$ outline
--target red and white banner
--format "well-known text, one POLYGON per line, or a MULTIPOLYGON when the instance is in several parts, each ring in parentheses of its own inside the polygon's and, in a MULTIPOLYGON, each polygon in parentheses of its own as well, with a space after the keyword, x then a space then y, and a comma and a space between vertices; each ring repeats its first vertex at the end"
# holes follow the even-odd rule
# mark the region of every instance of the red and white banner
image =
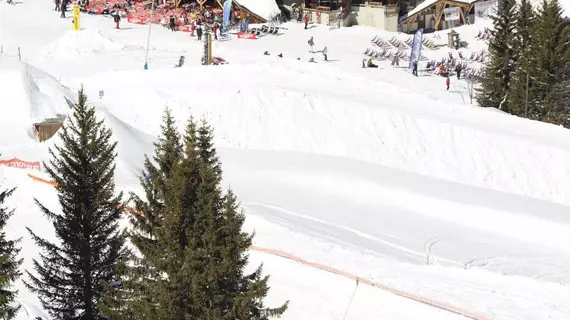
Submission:
POLYGON ((257 39, 257 38, 256 34, 249 33, 243 32, 239 32, 238 34, 238 38, 241 39, 257 39))
POLYGON ((0 165, 16 168, 28 169, 41 170, 40 167, 40 162, 38 161, 34 162, 30 162, 26 161, 16 158, 11 158, 13 159, 5 160, 0 160, 0 165))

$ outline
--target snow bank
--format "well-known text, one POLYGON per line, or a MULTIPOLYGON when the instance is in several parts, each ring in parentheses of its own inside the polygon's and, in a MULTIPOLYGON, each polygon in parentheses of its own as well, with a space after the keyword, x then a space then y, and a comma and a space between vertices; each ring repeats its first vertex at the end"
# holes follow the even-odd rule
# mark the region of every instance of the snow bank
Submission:
POLYGON ((361 81, 351 75, 321 67, 301 67, 293 63, 286 66, 276 63, 260 64, 245 66, 230 65, 205 72, 192 68, 178 69, 175 77, 169 69, 145 74, 138 71, 106 73, 83 81, 87 87, 96 88, 104 83, 109 110, 128 123, 152 135, 159 133, 158 120, 162 114, 164 105, 170 105, 178 119, 186 119, 191 114, 208 117, 216 129, 216 137, 220 145, 240 148, 302 152, 356 159, 450 181, 528 196, 566 204, 570 204, 570 145, 566 142, 570 135, 567 130, 494 112, 467 108, 459 110, 440 99, 441 95, 415 91, 403 89, 386 82, 361 81), (306 73, 299 73, 295 68, 303 68, 306 73), (239 77, 227 77, 226 74, 239 74, 239 77), (220 78, 225 78, 220 89, 220 78), (188 79, 181 83, 178 78, 188 79), (305 92, 310 86, 312 93, 305 92), (165 96, 173 97, 165 101, 165 96))
POLYGON ((234 0, 234 1, 250 10, 261 17, 269 20, 273 16, 280 13, 280 9, 277 5, 275 0, 237 0, 239 1, 234 0))
POLYGON ((0 98, 0 110, 1 114, 0 123, 4 134, 0 135, 0 146, 5 147, 23 144, 35 141, 33 127, 33 123, 49 118, 54 118, 61 114, 65 115, 70 110, 67 100, 74 101, 76 96, 59 83, 56 79, 42 71, 30 65, 16 61, 2 60, 0 64, 0 87, 2 91, 0 98))
POLYGON ((76 58, 83 55, 89 55, 108 54, 129 51, 134 51, 143 50, 144 46, 139 46, 121 43, 104 34, 98 29, 84 29, 79 31, 68 31, 61 37, 53 43, 49 44, 44 48, 43 57, 48 60, 71 58, 76 58))

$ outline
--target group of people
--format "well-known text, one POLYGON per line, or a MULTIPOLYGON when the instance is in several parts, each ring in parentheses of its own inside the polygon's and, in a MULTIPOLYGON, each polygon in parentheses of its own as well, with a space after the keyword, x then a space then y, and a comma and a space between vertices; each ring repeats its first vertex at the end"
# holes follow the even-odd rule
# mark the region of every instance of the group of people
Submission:
MULTIPOLYGON (((314 50, 315 43, 314 42, 314 38, 312 37, 308 40, 309 50, 311 53, 315 53, 314 50)), ((324 61, 328 61, 328 49, 326 45, 321 52, 323 54, 324 60, 324 61)), ((314 59, 313 60, 314 62, 314 59)))

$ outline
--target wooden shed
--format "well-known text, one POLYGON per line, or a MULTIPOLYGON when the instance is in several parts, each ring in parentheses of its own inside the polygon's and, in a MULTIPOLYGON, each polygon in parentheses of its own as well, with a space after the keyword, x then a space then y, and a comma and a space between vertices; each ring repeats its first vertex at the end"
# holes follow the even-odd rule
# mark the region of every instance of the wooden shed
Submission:
POLYGON ((34 124, 34 130, 36 137, 36 139, 40 142, 46 141, 55 135, 57 131, 61 128, 65 120, 65 116, 58 116, 60 117, 45 119, 44 121, 40 122, 34 124))

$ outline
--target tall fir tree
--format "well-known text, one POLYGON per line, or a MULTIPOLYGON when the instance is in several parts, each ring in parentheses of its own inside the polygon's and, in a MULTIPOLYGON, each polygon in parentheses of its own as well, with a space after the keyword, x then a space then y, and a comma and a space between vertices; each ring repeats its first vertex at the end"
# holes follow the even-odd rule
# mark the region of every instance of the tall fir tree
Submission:
POLYGON ((57 184, 58 197, 61 209, 52 211, 36 200, 41 210, 53 224, 58 241, 51 242, 38 236, 30 229, 28 230, 37 245, 43 252, 39 261, 34 259, 35 274, 28 271, 29 281, 25 282, 27 287, 33 292, 37 294, 42 305, 54 319, 66 319, 88 320, 99 319, 100 313, 99 303, 104 286, 112 281, 118 265, 126 255, 124 234, 119 225, 123 211, 121 202, 122 194, 115 195, 114 175, 117 142, 110 142, 112 132, 96 117, 94 108, 87 106, 87 98, 81 88, 68 125, 63 126, 59 135, 62 143, 49 150, 52 159, 48 164, 44 164, 49 175, 57 184))
MULTIPOLYGON (((129 309, 129 319, 143 320, 155 317, 164 320, 196 320, 200 319, 215 320, 263 320, 279 316, 287 309, 287 303, 277 308, 264 307, 263 300, 269 289, 267 285, 268 278, 261 275, 261 267, 251 274, 245 274, 244 269, 248 260, 246 252, 251 244, 252 236, 241 231, 245 216, 238 210, 237 200, 231 191, 224 195, 221 186, 221 165, 212 141, 214 131, 204 120, 199 127, 192 117, 188 123, 184 137, 184 155, 174 168, 164 190, 164 206, 161 210, 161 222, 156 233, 156 249, 150 257, 141 251, 141 262, 154 270, 151 282, 137 282, 138 287, 132 291, 147 297, 147 306, 129 309)), ((121 319, 119 314, 111 320, 121 319)))
POLYGON ((498 2, 497 11, 490 16, 493 22, 492 38, 489 42, 489 52, 490 58, 485 70, 486 75, 481 82, 481 89, 477 97, 479 104, 483 107, 489 107, 500 108, 504 110, 508 108, 508 94, 514 69, 516 29, 517 20, 516 5, 516 0, 502 0, 498 2))
POLYGON ((534 76, 538 73, 538 69, 535 52, 536 35, 533 31, 535 24, 535 15, 532 5, 529 0, 521 0, 518 8, 516 28, 515 47, 516 48, 515 55, 516 67, 511 80, 508 104, 508 110, 513 114, 520 116, 526 116, 531 119, 538 117, 537 112, 537 104, 535 103, 533 85, 534 76), (528 97, 528 108, 527 105, 527 95, 528 97), (527 83, 528 85, 528 93, 527 90, 527 83))
POLYGON ((8 240, 6 236, 5 229, 8 219, 12 216, 14 211, 7 209, 4 205, 5 200, 14 193, 14 188, 9 190, 4 190, 0 192, 0 319, 10 320, 14 318, 20 307, 14 303, 18 291, 13 290, 13 282, 21 275, 18 269, 22 262, 17 256, 20 250, 17 246, 19 239, 13 240, 8 240))
POLYGON ((174 166, 182 159, 183 149, 180 136, 170 109, 167 107, 162 118, 161 131, 158 141, 154 143, 155 153, 151 159, 145 155, 144 164, 144 169, 141 173, 140 182, 144 192, 145 199, 132 192, 131 198, 138 213, 130 216, 132 228, 129 232, 129 237, 136 251, 130 258, 130 265, 122 265, 120 276, 121 280, 121 288, 111 287, 107 288, 103 309, 106 316, 110 319, 137 319, 134 314, 155 319, 161 318, 161 315, 156 313, 153 301, 149 297, 155 295, 153 283, 159 278, 159 273, 158 265, 161 258, 156 232, 162 224, 165 199, 165 188, 169 183, 173 173, 174 166))
POLYGON ((563 96, 559 92, 565 88, 561 84, 568 81, 570 52, 569 37, 569 27, 564 22, 562 18, 562 8, 558 0, 543 0, 538 10, 537 19, 537 24, 540 28, 536 28, 537 50, 537 60, 541 70, 540 74, 536 77, 537 91, 538 91, 537 98, 541 105, 541 120, 553 123, 560 124, 565 122, 565 113, 569 112, 562 107, 567 101, 558 102, 558 99, 563 96))

